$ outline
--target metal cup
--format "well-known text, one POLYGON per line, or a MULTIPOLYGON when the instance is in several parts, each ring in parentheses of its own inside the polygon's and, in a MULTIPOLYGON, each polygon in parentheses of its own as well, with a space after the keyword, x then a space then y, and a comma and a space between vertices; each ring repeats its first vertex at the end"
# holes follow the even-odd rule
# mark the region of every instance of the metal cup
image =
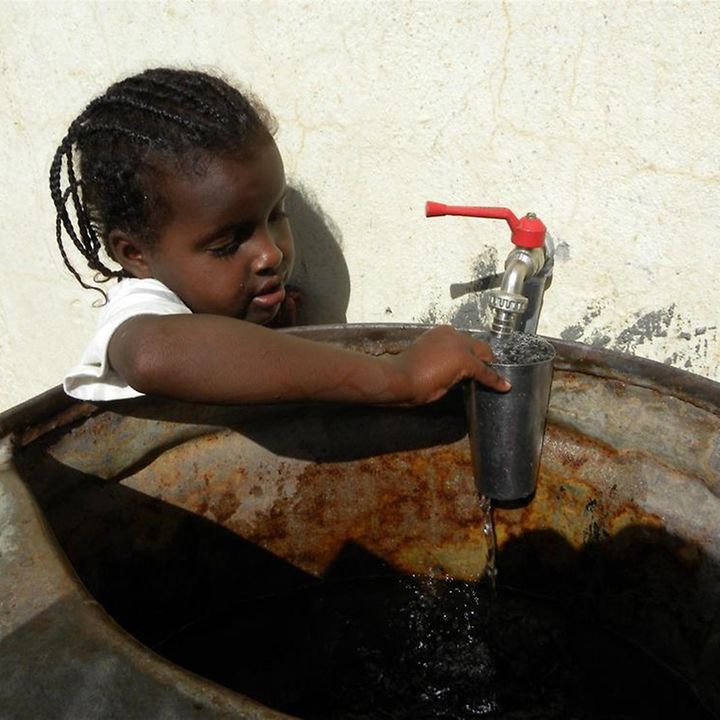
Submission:
POLYGON ((555 350, 551 344, 538 336, 521 333, 513 333, 506 337, 487 337, 497 360, 491 364, 513 387, 506 393, 501 393, 471 381, 466 391, 466 406, 473 471, 478 492, 485 497, 502 501, 517 501, 531 496, 535 491, 541 453, 552 379, 555 350))

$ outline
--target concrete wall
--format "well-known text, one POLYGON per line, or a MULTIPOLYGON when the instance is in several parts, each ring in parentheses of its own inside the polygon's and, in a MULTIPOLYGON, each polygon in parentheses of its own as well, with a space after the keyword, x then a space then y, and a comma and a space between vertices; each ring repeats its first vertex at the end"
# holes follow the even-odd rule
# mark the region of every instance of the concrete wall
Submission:
POLYGON ((0 150, 2 241, 0 245, 0 410, 58 383, 93 331, 95 295, 81 289, 64 269, 54 240, 54 218, 46 181, 50 160, 69 123, 93 96, 120 77, 148 66, 176 65, 218 70, 253 89, 280 120, 279 142, 296 195, 292 204, 305 259, 300 280, 317 266, 310 294, 310 319, 329 321, 345 315, 351 322, 449 321, 461 324, 484 319, 482 297, 450 298, 449 287, 498 270, 510 246, 507 226, 499 221, 423 217, 424 201, 507 206, 519 214, 535 210, 558 242, 558 262, 539 328, 540 333, 634 353, 719 380, 720 363, 718 258, 719 199, 720 4, 716 2, 549 2, 363 0, 198 2, 0 2, 0 150))

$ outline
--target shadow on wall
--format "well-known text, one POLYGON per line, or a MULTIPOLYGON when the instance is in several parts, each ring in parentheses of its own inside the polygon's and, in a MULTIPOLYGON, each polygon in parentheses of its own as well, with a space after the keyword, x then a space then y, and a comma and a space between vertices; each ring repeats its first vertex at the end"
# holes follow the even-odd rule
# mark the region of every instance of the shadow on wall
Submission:
POLYGON ((340 232, 331 219, 327 217, 308 190, 299 185, 289 188, 286 203, 292 226, 296 248, 296 260, 292 283, 303 292, 303 300, 299 310, 300 325, 344 323, 350 294, 350 282, 348 269, 342 252, 340 232))

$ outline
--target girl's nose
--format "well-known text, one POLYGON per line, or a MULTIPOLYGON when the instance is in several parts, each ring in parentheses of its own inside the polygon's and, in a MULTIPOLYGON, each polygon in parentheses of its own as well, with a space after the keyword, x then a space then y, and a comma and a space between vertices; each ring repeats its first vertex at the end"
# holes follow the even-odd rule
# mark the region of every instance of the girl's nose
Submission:
POLYGON ((273 236, 270 232, 264 231, 257 234, 255 252, 252 263, 253 272, 257 274, 266 274, 276 270, 280 265, 284 256, 273 236))

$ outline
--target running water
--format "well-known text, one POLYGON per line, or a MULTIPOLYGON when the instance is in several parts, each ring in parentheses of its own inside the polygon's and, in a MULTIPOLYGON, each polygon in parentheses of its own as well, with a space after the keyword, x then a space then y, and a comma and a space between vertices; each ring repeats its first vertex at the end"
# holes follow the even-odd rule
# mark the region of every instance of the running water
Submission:
POLYGON ((487 547, 486 554, 486 566, 485 573, 494 598, 497 592, 497 576, 498 572, 496 563, 497 549, 492 502, 491 498, 481 496, 480 501, 480 506, 483 513, 483 526, 482 528, 487 547))

